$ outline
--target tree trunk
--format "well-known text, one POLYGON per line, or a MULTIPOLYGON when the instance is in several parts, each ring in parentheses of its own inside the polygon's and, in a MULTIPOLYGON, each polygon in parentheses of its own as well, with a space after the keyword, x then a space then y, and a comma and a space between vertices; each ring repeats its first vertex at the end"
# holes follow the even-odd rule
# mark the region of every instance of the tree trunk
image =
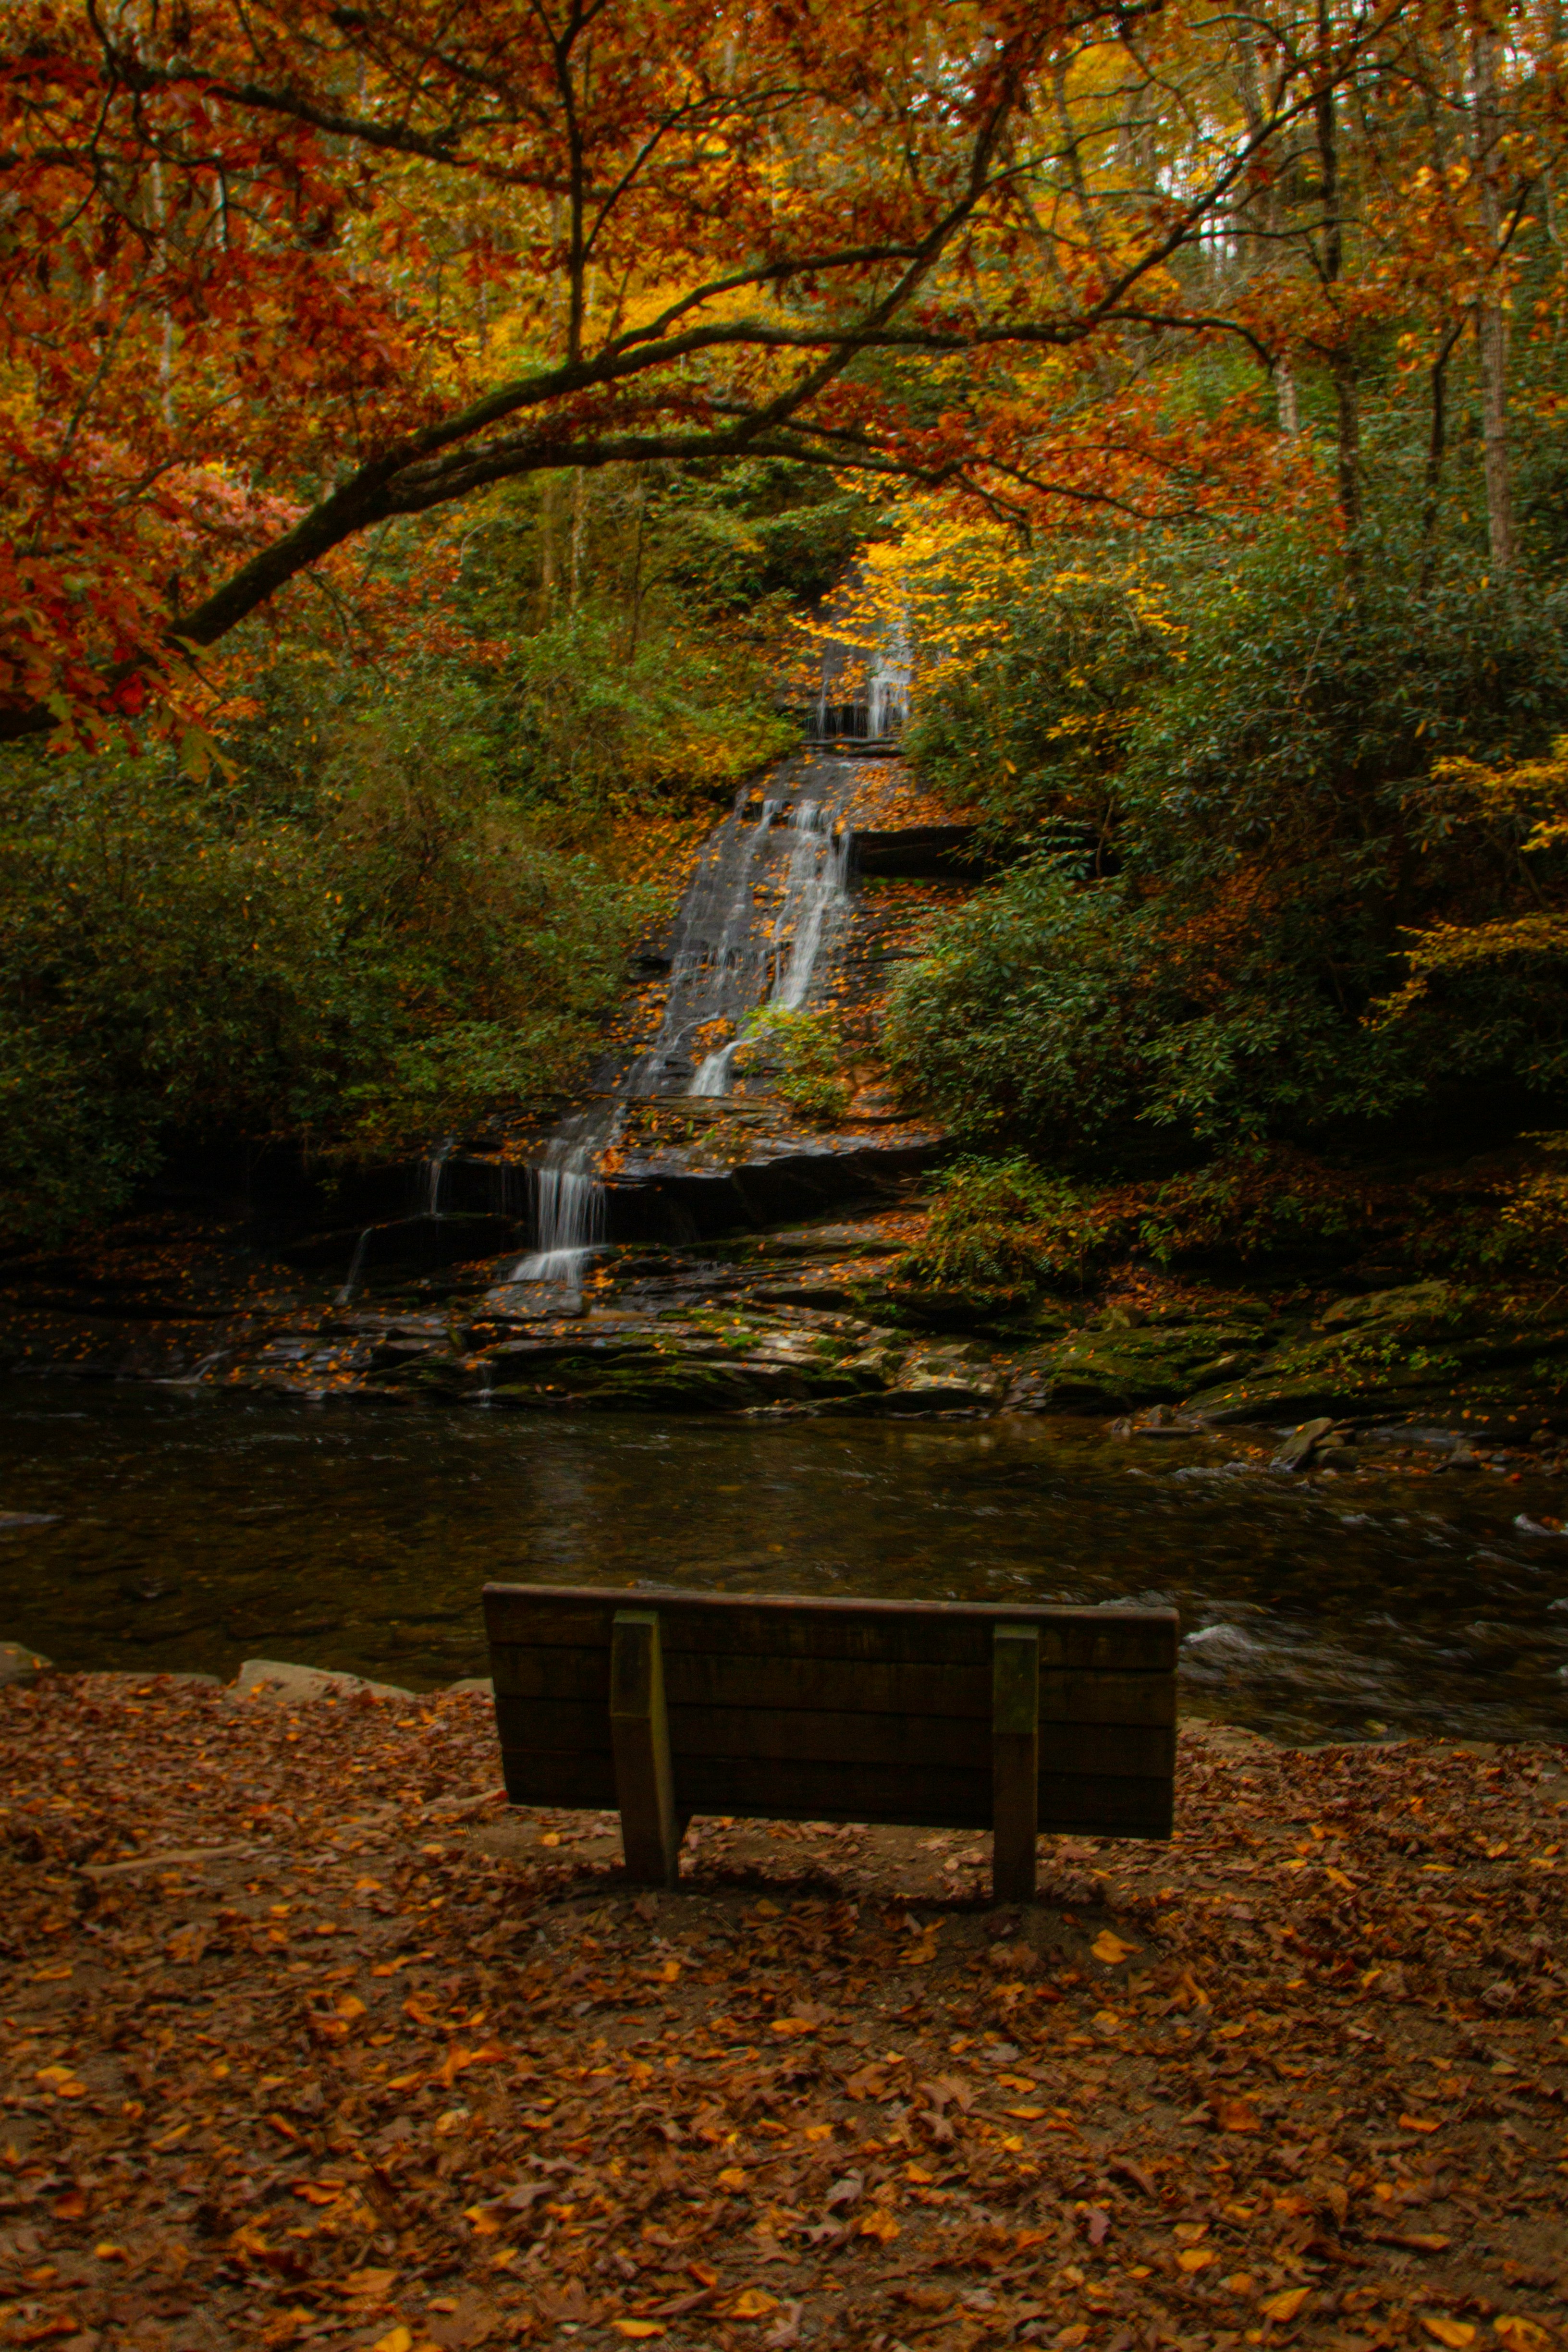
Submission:
POLYGON ((1457 323, 1447 331, 1439 342, 1430 371, 1430 417, 1428 445, 1425 469, 1420 585, 1423 595, 1430 591, 1435 580, 1436 548, 1436 539, 1443 466, 1446 448, 1446 395, 1447 365, 1462 330, 1457 323))
POLYGON ((1508 436, 1507 362, 1508 342, 1501 267, 1501 217, 1498 177, 1501 165, 1497 82, 1498 37, 1488 27, 1475 33, 1475 157, 1481 218, 1489 253, 1488 275, 1475 317, 1481 383, 1484 469, 1491 570, 1505 594, 1512 593, 1515 557, 1508 436))
MULTIPOLYGON (((1346 564, 1352 589, 1359 591, 1363 575, 1362 525, 1358 390, 1348 326, 1342 325, 1330 357, 1336 404, 1337 488, 1346 541, 1346 564)), ((1332 28, 1326 0, 1319 0, 1318 21, 1321 79, 1314 110, 1324 226, 1320 268, 1325 286, 1332 289, 1343 275, 1343 246, 1338 130, 1333 83, 1330 72, 1332 28)))

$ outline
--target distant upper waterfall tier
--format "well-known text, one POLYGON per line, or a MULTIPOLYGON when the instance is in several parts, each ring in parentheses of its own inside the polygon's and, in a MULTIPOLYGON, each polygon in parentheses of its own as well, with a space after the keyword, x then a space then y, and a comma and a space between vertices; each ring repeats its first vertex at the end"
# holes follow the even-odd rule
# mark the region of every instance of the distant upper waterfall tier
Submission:
POLYGON ((831 645, 825 656, 811 725, 816 741, 855 743, 895 749, 909 718, 911 678, 911 656, 906 630, 897 627, 885 629, 875 646, 867 651, 847 643, 831 645))

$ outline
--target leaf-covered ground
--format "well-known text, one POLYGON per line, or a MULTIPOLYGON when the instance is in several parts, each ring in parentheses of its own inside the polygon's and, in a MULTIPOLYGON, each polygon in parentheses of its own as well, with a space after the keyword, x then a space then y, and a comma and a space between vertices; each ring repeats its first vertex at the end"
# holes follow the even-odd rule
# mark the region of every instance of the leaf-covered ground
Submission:
POLYGON ((1184 1730, 1174 1846, 1045 1841, 1042 1905, 1025 1914, 985 1906, 986 1839, 700 1822, 678 1895, 628 1890, 605 1818, 505 1812, 487 1701, 238 1698, 216 1686, 64 1675, 0 1696, 5 2080, 0 2137, 0 2341, 78 2347, 340 2344, 398 2351, 498 2343, 910 2347, 1424 2346, 1534 2352, 1563 2340, 1568 2050, 1561 1944, 1568 1795, 1560 1750, 1402 1747, 1289 1752, 1202 1725, 1184 1730))

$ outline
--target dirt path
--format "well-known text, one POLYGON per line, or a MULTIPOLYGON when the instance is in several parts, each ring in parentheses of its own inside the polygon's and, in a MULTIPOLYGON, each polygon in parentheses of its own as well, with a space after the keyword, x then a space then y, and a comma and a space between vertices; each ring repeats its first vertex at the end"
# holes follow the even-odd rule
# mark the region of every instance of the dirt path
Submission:
POLYGON ((1419 2344, 1532 2352, 1565 2340, 1568 2027, 1563 1995, 1568 1791, 1561 1750, 1400 1747, 1293 1753, 1201 1725, 1184 1731, 1173 1848, 1047 1840, 1044 1903, 1025 1915, 984 1906, 985 1839, 700 1825, 679 1895, 632 1895, 607 1822, 504 1811, 489 1710, 483 1699, 242 1701, 214 1687, 64 1675, 0 1695, 5 2079, 0 2155, 0 2341, 76 2348, 350 2344, 391 2352, 512 2342, 915 2347, 1419 2344))

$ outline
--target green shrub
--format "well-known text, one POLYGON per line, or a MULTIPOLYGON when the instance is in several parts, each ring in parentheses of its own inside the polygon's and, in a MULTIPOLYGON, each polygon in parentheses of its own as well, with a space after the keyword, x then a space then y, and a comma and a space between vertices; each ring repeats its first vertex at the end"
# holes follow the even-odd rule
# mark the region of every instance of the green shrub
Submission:
POLYGON ((17 751, 0 763, 0 1089, 8 1117, 0 1201, 11 1235, 47 1234, 121 1207, 174 1143, 297 1139, 329 1155, 413 1155, 435 1135, 569 1084, 596 1037, 596 1018, 619 992, 627 937, 649 911, 648 896, 614 885, 590 859, 560 854, 489 781, 471 739, 469 697, 427 677, 403 697, 378 695, 318 719, 315 741, 285 759, 275 712, 270 761, 198 785, 153 761, 106 756, 82 764, 17 751))
MULTIPOLYGON (((1558 1087, 1568 1076, 1568 953, 1531 952, 1442 974, 1405 1018, 1379 1018, 1405 981, 1407 945, 1435 924, 1500 924, 1563 898, 1568 873, 1557 846, 1524 861, 1527 824, 1459 803, 1431 769, 1461 751, 1479 759, 1541 750, 1568 717, 1568 583, 1535 581, 1514 606, 1447 574, 1421 599, 1395 550, 1352 604, 1333 554, 1302 539, 1268 541, 1221 572, 1200 555, 1166 553, 1184 635, 1135 674, 1111 646, 1106 658, 1126 691, 1091 762, 1110 861, 1037 846, 934 932, 925 961, 909 969, 891 1002, 888 1039, 896 1067, 958 1131, 1058 1150, 1126 1149, 1142 1130, 1165 1130, 1177 1151, 1325 1137, 1427 1101, 1458 1081, 1558 1087)), ((1067 819, 1089 818, 1086 740, 1068 730, 1071 755, 1006 778, 986 803, 1019 841, 1045 845, 1067 819)), ((1023 704, 1039 677, 1023 656, 1050 632, 1026 615, 1010 640, 1015 667, 989 656, 982 672, 1005 706, 972 721, 974 744, 1042 730, 1023 704)), ((971 704, 951 685, 920 723, 922 741, 964 732, 971 704)), ((1061 726, 1068 688, 1040 684, 1047 736, 1061 726)))
POLYGON ((742 1066, 762 1057, 777 1065, 773 1080, 777 1096, 792 1110, 810 1123, 827 1125, 844 1118, 854 1091, 839 1067, 843 1045, 837 1026, 826 1013, 765 1003, 749 1017, 738 1057, 742 1066))
POLYGON ((897 1261, 897 1271, 906 1279, 960 1288, 1030 1289, 1046 1280, 1083 1280, 1092 1254, 1118 1236, 1121 1227, 1115 1210, 1018 1154, 1003 1160, 963 1159, 948 1171, 931 1206, 924 1238, 897 1261))

